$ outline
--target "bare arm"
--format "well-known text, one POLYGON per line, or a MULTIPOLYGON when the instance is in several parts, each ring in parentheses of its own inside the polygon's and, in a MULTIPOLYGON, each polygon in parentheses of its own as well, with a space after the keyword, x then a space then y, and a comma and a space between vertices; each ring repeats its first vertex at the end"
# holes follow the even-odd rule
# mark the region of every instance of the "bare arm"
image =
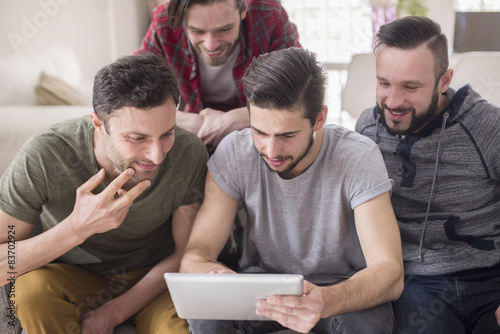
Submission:
POLYGON ((256 312, 267 316, 294 330, 307 332, 322 318, 367 309, 398 298, 402 292, 404 283, 401 244, 399 231, 390 200, 388 192, 354 208, 357 232, 366 261, 367 267, 341 283, 325 287, 319 287, 308 282, 304 283, 304 297, 272 296, 266 301, 260 301, 256 312))
POLYGON ((194 113, 188 113, 181 111, 177 111, 176 114, 176 124, 180 127, 193 133, 197 135, 202 125, 204 120, 204 116, 200 114, 194 113))
POLYGON ((389 193, 387 192, 355 208, 355 218, 358 235, 366 262, 367 267, 340 284, 324 288, 324 292, 327 302, 323 317, 366 309, 397 299, 402 292, 404 283, 403 266, 400 233, 390 200, 389 193))
POLYGON ((120 175, 103 191, 96 196, 91 193, 102 181, 105 175, 104 170, 93 176, 88 181, 78 188, 74 210, 69 216, 53 228, 32 238, 28 238, 33 226, 12 217, 0 210, 0 229, 3 233, 0 237, 0 284, 6 284, 9 277, 8 272, 12 272, 8 259, 8 230, 14 228, 16 235, 16 259, 15 272, 19 275, 40 267, 52 261, 83 242, 90 236, 96 233, 102 233, 121 225, 134 199, 149 186, 150 181, 143 181, 117 199, 113 197, 132 176, 134 171, 130 169, 120 175))
POLYGON ((181 258, 187 243, 194 219, 201 203, 197 203, 186 206, 179 207, 174 213, 172 219, 172 229, 174 241, 176 246, 174 252, 156 265, 134 286, 124 294, 112 300, 96 310, 83 315, 80 322, 82 327, 83 333, 96 333, 104 328, 110 328, 106 330, 111 334, 114 328, 141 310, 155 298, 167 289, 163 276, 164 272, 178 272, 181 258))
POLYGON ((217 184, 209 172, 206 177, 205 196, 203 204, 195 220, 192 232, 184 255, 181 262, 180 272, 196 272, 200 273, 217 272, 232 272, 226 267, 217 261, 217 258, 229 237, 238 206, 238 201, 228 196, 217 184))

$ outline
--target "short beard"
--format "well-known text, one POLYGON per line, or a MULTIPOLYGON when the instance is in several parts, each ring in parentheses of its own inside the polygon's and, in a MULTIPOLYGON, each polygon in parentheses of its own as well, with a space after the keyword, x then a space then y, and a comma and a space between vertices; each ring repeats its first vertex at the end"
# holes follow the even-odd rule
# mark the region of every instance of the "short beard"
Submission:
POLYGON ((203 62, 207 65, 212 67, 224 65, 237 47, 238 39, 231 45, 229 52, 228 52, 224 55, 220 57, 214 58, 209 58, 204 54, 202 49, 196 45, 191 44, 192 47, 195 51, 197 55, 198 59, 198 60, 203 62))
MULTIPOLYGON (((297 159, 293 160, 291 164, 283 171, 277 171, 272 168, 267 162, 265 163, 268 168, 272 171, 282 175, 285 175, 289 173, 307 156, 310 152, 312 145, 313 147, 314 141, 314 135, 312 132, 308 146, 306 149, 297 159)), ((260 154, 262 158, 267 157, 262 153, 260 154)), ((281 156, 276 158, 280 159, 286 158, 288 157, 283 157, 282 158, 281 156)))
MULTIPOLYGON (((439 101, 439 95, 436 86, 435 88, 430 105, 424 113, 417 115, 415 109, 411 107, 412 119, 410 125, 407 129, 400 129, 392 128, 388 126, 384 111, 385 109, 389 109, 385 103, 382 103, 381 107, 377 101, 376 106, 377 112, 380 117, 380 122, 392 133, 398 135, 405 135, 414 133, 419 130, 432 120, 436 115, 437 110, 439 101)), ((390 110, 399 111, 407 111, 407 108, 398 108, 390 110)))

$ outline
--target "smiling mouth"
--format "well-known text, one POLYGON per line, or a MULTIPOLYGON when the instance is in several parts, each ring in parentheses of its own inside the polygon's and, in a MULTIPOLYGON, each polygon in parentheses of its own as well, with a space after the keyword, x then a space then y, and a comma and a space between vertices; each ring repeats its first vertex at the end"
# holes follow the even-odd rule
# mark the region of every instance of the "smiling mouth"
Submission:
POLYGON ((389 112, 395 115, 403 115, 409 112, 410 111, 399 112, 388 110, 389 112))

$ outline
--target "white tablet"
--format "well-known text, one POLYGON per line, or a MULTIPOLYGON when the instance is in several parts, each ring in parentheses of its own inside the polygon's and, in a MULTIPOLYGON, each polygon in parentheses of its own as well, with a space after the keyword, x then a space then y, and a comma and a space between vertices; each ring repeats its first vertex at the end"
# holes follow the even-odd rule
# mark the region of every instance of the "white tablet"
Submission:
POLYGON ((164 276, 177 313, 180 318, 189 319, 246 320, 270 320, 269 318, 256 315, 256 304, 259 299, 264 299, 272 295, 296 295, 300 297, 303 293, 303 275, 277 274, 201 274, 165 273, 164 276))

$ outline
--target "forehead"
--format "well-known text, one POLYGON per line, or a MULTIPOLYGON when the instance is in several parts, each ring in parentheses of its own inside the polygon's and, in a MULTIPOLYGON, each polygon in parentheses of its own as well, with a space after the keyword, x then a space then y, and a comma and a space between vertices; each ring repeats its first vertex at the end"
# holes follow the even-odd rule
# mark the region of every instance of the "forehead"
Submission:
POLYGON ((304 118, 302 111, 294 110, 268 109, 264 108, 260 108, 254 105, 250 104, 249 108, 250 112, 250 122, 251 126, 256 128, 259 130, 269 134, 280 133, 297 130, 297 128, 301 128, 306 125, 311 125, 308 119, 304 118))
POLYGON ((377 78, 380 79, 397 82, 400 81, 420 81, 425 82, 429 80, 434 81, 434 58, 432 53, 429 48, 424 45, 422 45, 414 49, 406 50, 386 46, 382 45, 377 51, 376 56, 376 70, 377 78))
POLYGON ((205 30, 218 27, 232 23, 239 18, 239 11, 236 7, 234 0, 225 0, 203 5, 201 4, 195 4, 190 6, 187 10, 185 20, 187 25, 196 28, 202 28, 205 30))
POLYGON ((150 109, 141 109, 129 106, 125 106, 114 111, 108 121, 112 134, 115 133, 120 134, 135 133, 153 136, 161 135, 173 128, 176 123, 176 106, 173 99, 168 99, 164 104, 150 109))

